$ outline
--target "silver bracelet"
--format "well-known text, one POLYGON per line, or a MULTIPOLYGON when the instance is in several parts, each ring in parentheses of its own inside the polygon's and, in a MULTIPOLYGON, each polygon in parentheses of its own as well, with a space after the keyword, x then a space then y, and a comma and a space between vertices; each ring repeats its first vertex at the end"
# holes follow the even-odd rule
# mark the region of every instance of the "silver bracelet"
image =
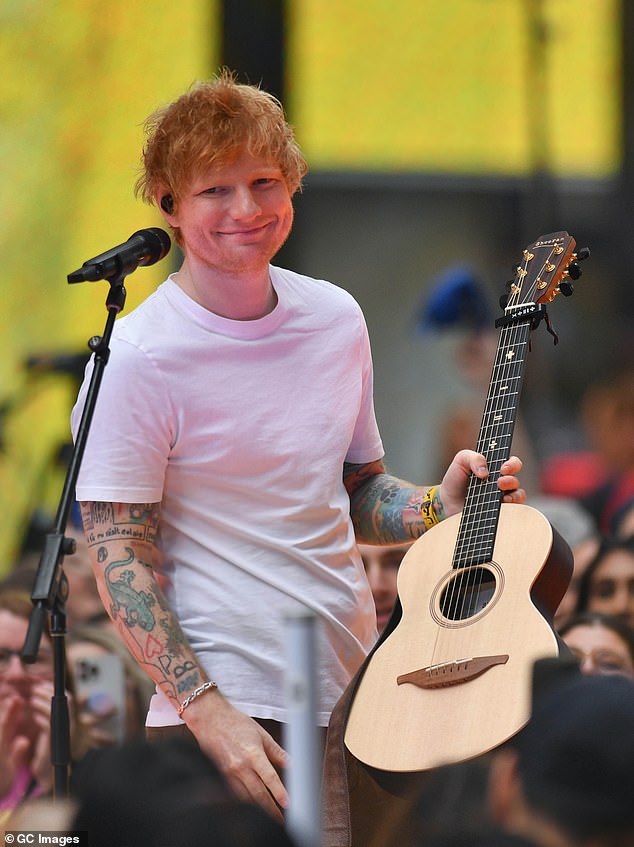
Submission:
POLYGON ((181 716, 187 707, 197 698, 208 690, 215 689, 218 687, 216 683, 211 681, 207 681, 194 690, 180 705, 177 710, 178 715, 181 716))

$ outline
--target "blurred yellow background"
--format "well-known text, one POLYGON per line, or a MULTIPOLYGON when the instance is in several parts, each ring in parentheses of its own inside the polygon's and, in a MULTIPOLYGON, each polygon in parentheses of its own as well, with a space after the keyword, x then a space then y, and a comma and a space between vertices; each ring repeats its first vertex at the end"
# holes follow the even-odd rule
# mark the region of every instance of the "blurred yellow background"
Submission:
POLYGON ((289 3, 291 30, 289 89, 289 107, 310 163, 318 167, 357 169, 374 168, 497 174, 526 174, 533 165, 530 138, 546 128, 552 169, 562 175, 597 177, 613 174, 619 162, 620 64, 618 2, 614 0, 390 0, 299 0, 289 3), (541 7, 545 26, 543 54, 532 17, 541 7), (534 71, 544 74, 543 88, 534 71))
MULTIPOLYGON (((68 286, 65 277, 85 260, 127 239, 135 230, 162 224, 159 214, 134 199, 132 191, 142 143, 142 121, 153 109, 178 95, 192 80, 208 77, 218 66, 220 51, 219 3, 205 0, 100 3, 95 0, 4 0, 0 12, 0 106, 2 114, 0 202, 1 373, 0 503, 5 527, 0 536, 0 573, 13 565, 31 514, 37 507, 54 514, 64 477, 57 452, 69 439, 68 417, 77 386, 70 376, 30 372, 23 363, 33 354, 86 350, 87 339, 104 329, 107 282, 68 286)), ((543 5, 549 33, 543 53, 533 38, 528 13, 534 4, 518 0, 288 0, 286 107, 313 169, 505 174, 528 174, 546 145, 549 164, 557 174, 601 179, 615 175, 620 163, 619 0, 551 0, 543 5)), ((128 282, 127 313, 168 273, 168 262, 138 270, 128 282)))

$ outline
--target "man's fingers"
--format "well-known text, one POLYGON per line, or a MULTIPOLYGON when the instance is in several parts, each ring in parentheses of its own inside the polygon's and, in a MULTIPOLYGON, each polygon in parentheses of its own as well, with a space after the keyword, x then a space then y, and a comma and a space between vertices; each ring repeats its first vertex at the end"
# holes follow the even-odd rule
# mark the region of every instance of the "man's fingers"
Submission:
POLYGON ((260 775, 261 779, 267 790, 274 800, 278 807, 285 809, 288 807, 289 799, 288 793, 281 780, 277 772, 272 767, 260 775))
POLYGON ((508 491, 504 493, 502 500, 506 503, 523 504, 526 500, 526 493, 523 489, 519 488, 512 491, 508 491))
POLYGON ((289 757, 286 751, 275 741, 271 735, 264 730, 262 730, 264 750, 270 762, 275 766, 284 768, 287 766, 289 757))
POLYGON ((503 463, 500 469, 500 474, 503 475, 512 474, 516 474, 522 470, 523 464, 519 458, 515 456, 511 456, 507 461, 503 463))
POLYGON ((254 771, 243 773, 240 778, 236 776, 228 778, 229 785, 239 799, 245 802, 250 802, 254 803, 262 808, 278 821, 283 822, 283 816, 280 806, 267 786, 259 774, 254 771))
POLYGON ((266 731, 262 730, 263 748, 266 758, 259 764, 258 771, 260 778, 277 805, 283 809, 287 808, 289 800, 288 794, 279 775, 274 766, 281 767, 286 767, 288 760, 288 754, 266 731))

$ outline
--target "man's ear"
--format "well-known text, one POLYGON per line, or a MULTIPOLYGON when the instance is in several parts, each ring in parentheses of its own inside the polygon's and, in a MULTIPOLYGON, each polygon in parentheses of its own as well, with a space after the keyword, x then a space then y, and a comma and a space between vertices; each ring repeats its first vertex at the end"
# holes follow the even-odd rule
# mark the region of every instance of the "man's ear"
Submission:
POLYGON ((170 217, 173 216, 175 209, 175 205, 173 196, 168 189, 159 189, 154 196, 155 201, 157 205, 161 210, 167 222, 171 224, 170 217))
POLYGON ((509 748, 498 751, 493 757, 490 764, 487 795, 487 801, 490 817, 500 826, 505 827, 512 824, 516 814, 521 805, 522 791, 519 773, 517 752, 509 748))
POLYGON ((172 195, 168 193, 163 196, 160 201, 160 205, 162 210, 168 215, 172 215, 174 211, 174 203, 172 195))

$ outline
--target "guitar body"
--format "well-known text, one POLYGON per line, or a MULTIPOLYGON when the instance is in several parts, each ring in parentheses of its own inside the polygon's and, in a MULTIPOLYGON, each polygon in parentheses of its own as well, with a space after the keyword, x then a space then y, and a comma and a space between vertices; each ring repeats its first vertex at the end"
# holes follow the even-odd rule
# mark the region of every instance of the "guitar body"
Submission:
POLYGON ((483 564, 457 569, 451 566, 461 515, 447 519, 422 536, 409 550, 399 568, 398 591, 403 613, 400 623, 371 657, 357 689, 347 723, 344 743, 353 756, 371 767, 393 772, 423 771, 444 764, 467 760, 493 749, 518 732, 529 718, 533 662, 539 658, 559 655, 558 641, 549 622, 567 587, 573 567, 571 551, 541 513, 527 506, 502 504, 491 560, 483 564))

